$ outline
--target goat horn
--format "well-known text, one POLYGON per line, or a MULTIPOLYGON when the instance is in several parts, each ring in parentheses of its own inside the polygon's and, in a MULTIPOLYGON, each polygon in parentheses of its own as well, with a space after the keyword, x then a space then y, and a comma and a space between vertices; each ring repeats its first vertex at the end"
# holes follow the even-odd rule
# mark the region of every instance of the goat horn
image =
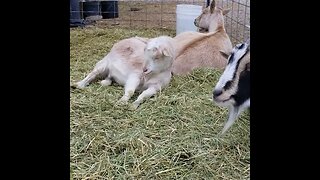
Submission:
POLYGON ((213 0, 211 3, 211 7, 209 8, 214 9, 215 7, 215 0, 213 0))
POLYGON ((215 8, 215 0, 213 0, 211 3, 210 8, 210 12, 213 13, 215 8))

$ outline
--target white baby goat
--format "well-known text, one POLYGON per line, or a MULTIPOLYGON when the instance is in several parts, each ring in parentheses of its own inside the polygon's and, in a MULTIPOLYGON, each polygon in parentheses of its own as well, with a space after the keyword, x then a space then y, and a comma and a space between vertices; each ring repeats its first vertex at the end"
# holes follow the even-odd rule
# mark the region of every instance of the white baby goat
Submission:
POLYGON ((136 108, 146 99, 152 96, 168 85, 171 79, 171 68, 175 54, 172 38, 167 36, 161 36, 156 38, 150 39, 135 37, 122 40, 115 44, 107 55, 100 61, 96 65, 92 72, 89 73, 86 78, 76 83, 76 87, 83 88, 97 78, 105 78, 101 82, 102 85, 107 86, 111 85, 112 81, 124 86, 125 90, 124 94, 118 102, 125 103, 131 98, 136 90, 143 91, 133 103, 133 107, 136 108))

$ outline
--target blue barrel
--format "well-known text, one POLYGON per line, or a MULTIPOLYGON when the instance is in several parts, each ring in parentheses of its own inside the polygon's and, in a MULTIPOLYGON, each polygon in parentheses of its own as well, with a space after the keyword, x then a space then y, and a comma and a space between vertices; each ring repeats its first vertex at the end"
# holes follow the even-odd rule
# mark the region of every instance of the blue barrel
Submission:
POLYGON ((118 1, 101 1, 101 10, 102 18, 104 19, 117 18, 118 16, 118 1))
POLYGON ((95 16, 100 15, 100 1, 88 1, 83 3, 83 14, 84 18, 91 16, 95 16))
POLYGON ((79 0, 70 0, 70 26, 72 27, 81 26, 85 25, 83 23, 83 19, 81 18, 80 9, 80 5, 79 0))

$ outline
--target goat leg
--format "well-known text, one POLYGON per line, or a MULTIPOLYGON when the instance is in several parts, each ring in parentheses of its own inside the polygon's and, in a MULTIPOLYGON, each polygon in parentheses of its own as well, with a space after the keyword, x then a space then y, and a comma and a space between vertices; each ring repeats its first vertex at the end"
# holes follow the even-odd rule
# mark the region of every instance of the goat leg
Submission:
POLYGON ((133 96, 135 91, 139 85, 140 83, 140 77, 137 75, 130 75, 130 76, 126 82, 125 87, 125 92, 123 96, 121 98, 117 103, 123 104, 127 104, 128 100, 133 96))
POLYGON ((134 103, 132 104, 134 109, 137 109, 142 102, 146 99, 151 97, 152 96, 156 94, 159 89, 160 88, 154 87, 156 86, 152 86, 150 87, 141 93, 136 100, 137 101, 132 102, 134 103))
POLYGON ((221 133, 222 136, 232 125, 235 121, 239 114, 239 109, 238 107, 230 106, 229 109, 228 119, 221 133))

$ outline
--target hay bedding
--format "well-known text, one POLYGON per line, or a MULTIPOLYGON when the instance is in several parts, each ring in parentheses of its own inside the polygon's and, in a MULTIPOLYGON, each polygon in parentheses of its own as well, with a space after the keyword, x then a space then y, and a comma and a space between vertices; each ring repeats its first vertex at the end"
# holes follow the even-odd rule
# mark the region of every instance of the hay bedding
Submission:
MULTIPOLYGON (((123 95, 123 87, 114 84, 108 87, 103 87, 98 83, 93 83, 84 90, 70 89, 70 157, 71 179, 217 179, 250 179, 249 112, 243 113, 227 134, 222 138, 216 136, 221 130, 227 117, 227 109, 216 106, 212 103, 211 98, 212 89, 221 74, 219 71, 203 69, 196 70, 190 75, 183 77, 173 77, 169 87, 142 104, 136 111, 130 110, 128 106, 115 106, 114 104, 123 95)), ((80 29, 71 29, 70 36, 70 78, 71 84, 85 77, 92 69, 97 61, 106 55, 114 43, 122 39, 134 36, 151 37, 162 35, 174 36, 174 31, 154 29, 146 29, 104 28, 93 27, 80 29)), ((137 94, 130 101, 134 101, 137 94)))

